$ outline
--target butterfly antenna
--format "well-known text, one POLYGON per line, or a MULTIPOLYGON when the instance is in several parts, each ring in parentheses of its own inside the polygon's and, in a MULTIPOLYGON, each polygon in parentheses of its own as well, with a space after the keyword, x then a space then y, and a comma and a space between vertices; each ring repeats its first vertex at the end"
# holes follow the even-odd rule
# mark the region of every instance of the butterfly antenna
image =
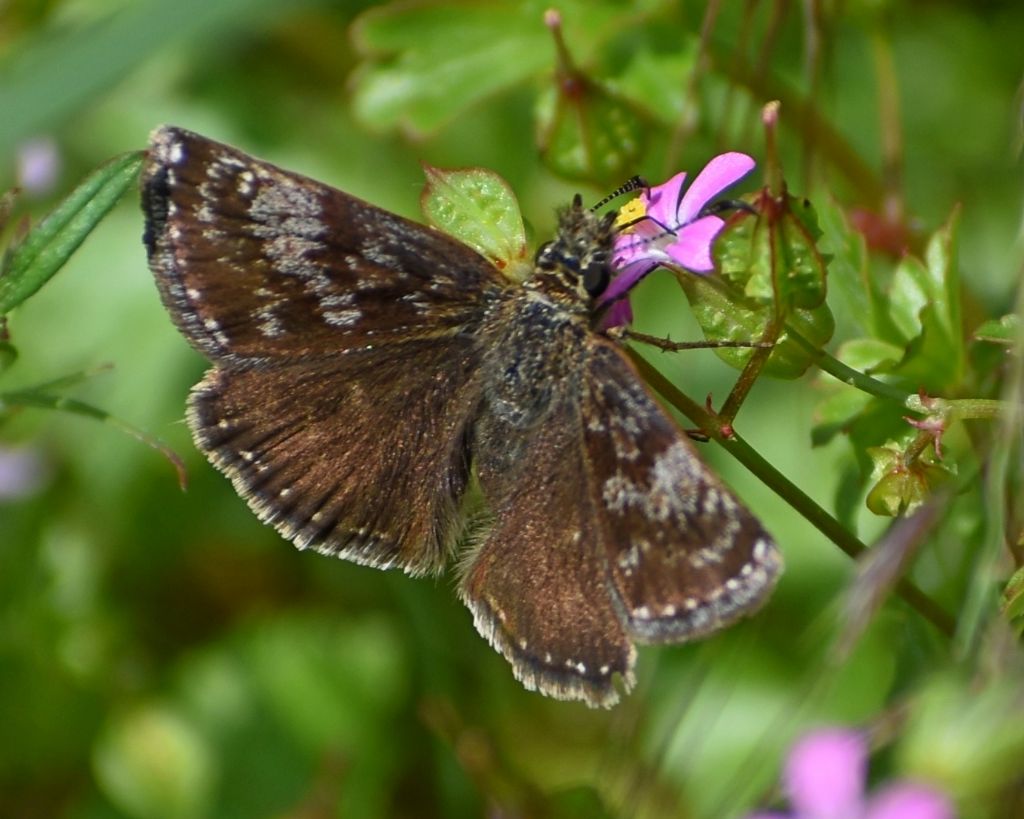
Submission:
POLYGON ((590 208, 593 213, 613 200, 624 194, 649 187, 645 180, 639 176, 634 176, 625 183, 606 196, 590 208))

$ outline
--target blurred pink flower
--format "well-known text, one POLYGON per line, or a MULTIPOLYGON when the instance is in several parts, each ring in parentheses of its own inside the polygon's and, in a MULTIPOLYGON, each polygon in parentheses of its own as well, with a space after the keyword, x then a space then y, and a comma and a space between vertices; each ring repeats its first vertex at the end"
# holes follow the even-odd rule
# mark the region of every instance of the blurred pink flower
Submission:
POLYGON ((639 198, 644 214, 640 219, 617 237, 613 262, 614 278, 600 298, 601 303, 613 302, 602 324, 607 327, 627 323, 633 316, 624 295, 646 275, 660 265, 676 265, 698 273, 711 272, 714 266, 711 253, 712 243, 725 224, 721 217, 712 214, 700 215, 709 202, 752 170, 756 162, 750 157, 736 151, 714 157, 696 177, 684 194, 686 172, 679 173, 663 184, 646 190, 639 198))
POLYGON ((797 742, 788 756, 783 779, 792 810, 790 814, 763 812, 752 815, 747 819, 953 819, 954 815, 950 802, 946 797, 930 787, 912 782, 898 782, 887 785, 869 796, 865 795, 867 768, 867 747, 863 737, 856 732, 840 729, 824 729, 807 735, 797 742))
POLYGON ((36 450, 28 447, 10 448, 0 445, 0 502, 25 498, 30 496, 39 490, 46 480, 46 468, 42 458, 36 450))
POLYGON ((49 194, 55 187, 60 169, 61 160, 57 144, 52 137, 44 136, 28 140, 19 145, 17 151, 17 185, 31 196, 41 197, 49 194))

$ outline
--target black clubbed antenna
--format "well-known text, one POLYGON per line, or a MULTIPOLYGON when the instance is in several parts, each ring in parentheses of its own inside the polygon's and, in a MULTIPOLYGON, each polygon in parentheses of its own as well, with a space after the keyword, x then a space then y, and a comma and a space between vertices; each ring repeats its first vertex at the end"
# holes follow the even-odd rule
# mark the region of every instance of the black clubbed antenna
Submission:
POLYGON ((634 176, 625 183, 606 196, 590 208, 592 212, 596 211, 613 200, 625 194, 641 189, 645 189, 649 186, 641 176, 634 176))

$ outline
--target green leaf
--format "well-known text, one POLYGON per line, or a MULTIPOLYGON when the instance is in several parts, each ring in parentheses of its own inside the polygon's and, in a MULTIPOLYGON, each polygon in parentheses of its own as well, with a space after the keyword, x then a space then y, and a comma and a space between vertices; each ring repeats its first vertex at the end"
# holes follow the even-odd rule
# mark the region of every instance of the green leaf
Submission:
POLYGON ((904 351, 900 347, 879 339, 867 338, 859 338, 847 342, 840 347, 837 356, 841 361, 852 368, 868 374, 882 372, 888 372, 894 369, 903 357, 904 351))
POLYGON ((570 180, 611 184, 626 177, 635 170, 646 143, 647 127, 641 114, 627 101, 581 73, 575 71, 569 76, 555 76, 554 85, 540 97, 537 110, 538 138, 542 160, 553 173, 570 180))
POLYGON ((826 444, 838 434, 847 430, 852 421, 860 415, 868 404, 875 399, 867 393, 855 389, 841 388, 815 406, 815 424, 812 428, 811 439, 813 447, 826 444))
POLYGON ((217 766, 216 755, 208 740, 196 726, 169 707, 156 703, 135 707, 112 720, 99 737, 93 755, 93 766, 98 787, 110 801, 128 816, 182 819, 206 815, 213 797, 217 766))
MULTIPOLYGON (((677 278, 706 337, 710 340, 724 340, 740 342, 755 342, 763 339, 774 318, 774 309, 771 304, 758 302, 738 292, 727 283, 714 276, 702 276, 685 271, 677 271, 677 278)), ((783 330, 762 372, 777 378, 792 379, 800 377, 816 358, 804 345, 793 340, 783 330)), ((829 341, 834 330, 833 316, 825 304, 811 310, 797 309, 790 315, 787 324, 818 349, 829 341)), ((716 348, 715 353, 731 367, 741 370, 754 351, 750 348, 716 348)))
POLYGON ((839 320, 847 319, 856 334, 879 336, 876 327, 876 317, 880 310, 884 313, 884 303, 879 307, 879 293, 869 269, 869 257, 865 240, 862 234, 851 228, 841 207, 831 198, 815 205, 822 232, 821 248, 829 257, 828 285, 836 303, 844 305, 839 320))
POLYGON ((1015 314, 1008 314, 996 319, 991 319, 984 322, 974 333, 974 338, 981 341, 1008 346, 1015 344, 1021 332, 1022 324, 1021 317, 1015 314))
POLYGON ((810 309, 822 304, 826 296, 826 280, 829 258, 820 252, 817 245, 822 235, 814 208, 807 198, 788 197, 788 213, 781 221, 781 235, 776 250, 780 257, 774 271, 776 298, 778 302, 800 308, 810 309))
POLYGON ((1024 617, 1024 566, 1016 571, 1007 583, 1002 593, 1002 610, 1007 619, 1011 621, 1024 617))
MULTIPOLYGON (((85 4, 74 18, 66 17, 18 37, 9 31, 0 65, 0 111, 4 120, 0 132, 0 156, 10 157, 19 143, 37 134, 47 133, 105 99, 111 88, 134 74, 136 68, 173 44, 200 50, 209 44, 218 49, 239 32, 241 25, 254 32, 294 10, 295 5, 274 0, 151 0, 145 2, 85 4)), ((4 4, 4 26, 8 26, 9 4, 4 4)))
POLYGON ((425 217, 431 225, 463 241, 493 263, 511 278, 521 281, 531 271, 527 260, 527 246, 525 230, 517 200, 511 188, 503 178, 494 172, 480 168, 458 169, 442 169, 423 164, 427 179, 421 198, 421 206, 425 217))
POLYGON ((13 345, 6 341, 0 341, 0 372, 7 370, 16 360, 18 355, 17 350, 13 345))
POLYGON ((84 371, 23 389, 0 394, 0 417, 12 407, 29 407, 66 412, 109 424, 161 454, 174 467, 181 489, 186 489, 187 475, 183 461, 172 449, 142 430, 104 410, 82 401, 56 393, 91 376, 94 372, 84 371))
POLYGON ((897 757, 904 774, 926 781, 941 783, 944 790, 968 805, 979 804, 1019 782, 1024 749, 1024 709, 1021 704, 1019 678, 1008 675, 976 675, 970 682, 951 675, 933 676, 926 689, 911 699, 912 707, 897 757))
MULTIPOLYGON (((358 17, 352 27, 353 42, 364 58, 354 73, 353 109, 357 117, 371 129, 400 128, 415 135, 429 134, 457 117, 462 111, 488 97, 549 72, 555 58, 555 44, 543 17, 550 4, 526 0, 511 2, 490 2, 392 3, 372 8, 358 17)), ((568 40, 586 50, 585 59, 600 51, 604 42, 621 31, 628 19, 639 15, 640 11, 609 0, 564 0, 557 5, 565 21, 568 40)))
POLYGON ((914 387, 923 387, 935 392, 947 390, 961 383, 965 364, 965 343, 961 327, 961 312, 956 251, 956 235, 959 213, 954 212, 947 224, 934 235, 928 245, 924 263, 911 257, 905 258, 896 271, 890 294, 891 315, 907 340, 904 356, 894 371, 914 387))
POLYGON ((357 117, 371 129, 386 129, 399 127, 418 135, 428 134, 456 116, 463 109, 488 96, 540 73, 551 64, 554 52, 550 36, 542 21, 542 9, 530 14, 519 4, 498 3, 413 5, 394 3, 371 9, 357 18, 352 28, 353 40, 365 59, 354 75, 353 109, 357 117))
POLYGON ((66 198, 37 225, 6 255, 0 268, 0 315, 4 315, 40 289, 64 264, 137 177, 143 160, 143 152, 132 152, 112 159, 93 172, 66 198))
MULTIPOLYGON (((760 341, 779 327, 776 345, 762 372, 773 377, 792 379, 801 376, 814 361, 814 351, 790 337, 788 330, 797 332, 814 349, 820 349, 831 339, 835 326, 833 315, 824 301, 827 258, 813 245, 819 232, 808 202, 787 197, 780 202, 762 193, 757 218, 742 212, 731 218, 714 246, 718 275, 703 276, 682 272, 677 276, 707 339, 745 342, 760 341)), ((753 352, 750 348, 718 348, 715 353, 729 365, 741 370, 753 352)))
POLYGON ((607 84, 611 89, 632 101, 634 105, 641 106, 648 116, 659 121, 664 126, 675 127, 680 121, 688 121, 691 117, 686 96, 686 82, 694 68, 697 55, 697 39, 682 32, 682 39, 670 53, 655 53, 645 48, 634 52, 626 70, 607 84))
POLYGON ((828 258, 818 251, 815 243, 821 235, 813 209, 808 200, 785 195, 779 200, 764 190, 755 198, 754 207, 759 211, 757 218, 743 213, 732 218, 716 245, 721 274, 733 283, 742 286, 746 295, 764 303, 773 303, 777 314, 785 316, 796 308, 812 309, 824 303, 828 258))

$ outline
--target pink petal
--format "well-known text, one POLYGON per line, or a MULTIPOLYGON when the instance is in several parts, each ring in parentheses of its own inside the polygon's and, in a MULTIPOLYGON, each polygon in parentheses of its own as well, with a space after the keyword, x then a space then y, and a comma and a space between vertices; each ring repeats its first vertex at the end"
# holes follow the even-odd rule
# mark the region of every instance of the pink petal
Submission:
POLYGON ((40 490, 48 477, 45 463, 37 450, 28 447, 12 448, 0 447, 0 502, 28 497, 40 490))
MULTIPOLYGON (((608 286, 598 299, 599 304, 616 299, 626 293, 645 276, 652 271, 662 262, 658 258, 653 258, 650 250, 641 256, 639 254, 635 261, 626 264, 620 268, 608 286)), ((662 261, 670 261, 667 256, 659 252, 662 261)))
POLYGON ((607 329, 632 323, 633 319, 633 312, 628 297, 623 297, 612 304, 600 322, 601 329, 607 329))
POLYGON ((784 778, 791 803, 799 816, 809 819, 848 819, 859 816, 866 773, 867 751, 865 740, 856 732, 838 729, 826 729, 809 734, 796 743, 788 758, 784 778))
POLYGON ((677 219, 677 211, 681 198, 681 191, 687 176, 686 172, 680 172, 664 183, 650 189, 646 195, 646 211, 649 218, 659 224, 659 231, 677 228, 680 223, 677 219))
POLYGON ((45 196, 53 189, 57 182, 60 170, 61 158, 57 144, 52 137, 46 136, 28 140, 19 146, 17 155, 18 169, 18 185, 30 194, 36 196, 45 196))
POLYGON ((710 200, 735 183, 752 170, 756 164, 754 159, 744 153, 730 152, 714 157, 696 177, 683 197, 674 216, 675 224, 684 225, 696 217, 699 212, 710 200))
POLYGON ((665 248, 668 255, 679 265, 694 272, 709 272, 715 268, 711 252, 712 243, 726 223, 718 216, 707 216, 687 225, 680 230, 676 240, 665 248))
POLYGON ((890 786, 873 795, 864 814, 864 819, 954 819, 953 807, 945 796, 926 786, 912 783, 898 783, 890 786))
POLYGON ((638 232, 623 233, 616 237, 614 245, 612 265, 613 269, 619 270, 651 255, 653 245, 650 237, 642 235, 638 232))

